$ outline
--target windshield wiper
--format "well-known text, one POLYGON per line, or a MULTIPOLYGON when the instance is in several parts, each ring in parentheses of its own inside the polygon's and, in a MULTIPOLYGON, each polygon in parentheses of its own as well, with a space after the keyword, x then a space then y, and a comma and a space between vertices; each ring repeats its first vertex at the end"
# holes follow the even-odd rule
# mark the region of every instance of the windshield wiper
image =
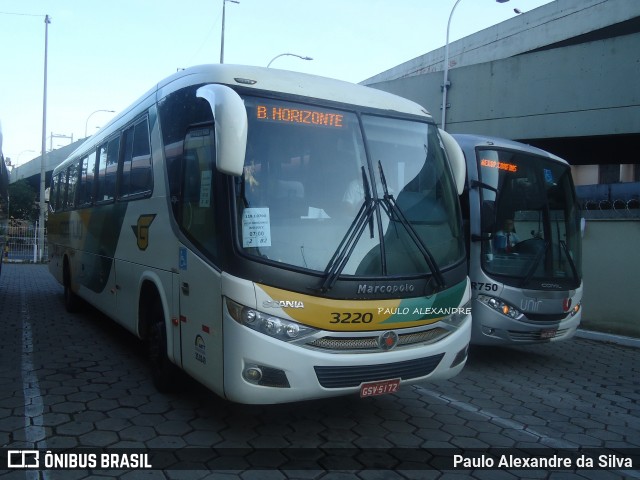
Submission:
POLYGON ((544 248, 540 249, 540 250, 536 255, 527 273, 520 284, 520 288, 524 288, 526 284, 528 284, 532 278, 534 274, 536 269, 540 262, 544 253, 549 249, 550 243, 547 239, 544 243, 544 248))
POLYGON ((324 271, 325 277, 320 289, 321 292, 325 292, 333 288, 339 276, 344 269, 363 232, 367 224, 369 224, 371 238, 373 238, 373 213, 375 210, 375 202, 372 197, 364 166, 361 167, 364 196, 364 201, 341 241, 327 265, 324 271))
POLYGON ((381 161, 378 161, 378 166, 380 178, 384 194, 383 199, 386 212, 389 216, 390 220, 393 221, 395 217, 405 229, 420 252, 432 273, 433 277, 436 281, 440 290, 444 289, 446 285, 443 275, 432 254, 419 236, 412 225, 407 219, 404 214, 398 206, 393 196, 389 192, 381 161))
POLYGON ((570 252, 564 240, 560 240, 560 244, 562 248, 562 250, 565 254, 568 260, 570 268, 571 268, 572 274, 578 286, 579 286, 580 282, 580 278, 578 272, 577 273, 577 268, 570 254, 570 252))

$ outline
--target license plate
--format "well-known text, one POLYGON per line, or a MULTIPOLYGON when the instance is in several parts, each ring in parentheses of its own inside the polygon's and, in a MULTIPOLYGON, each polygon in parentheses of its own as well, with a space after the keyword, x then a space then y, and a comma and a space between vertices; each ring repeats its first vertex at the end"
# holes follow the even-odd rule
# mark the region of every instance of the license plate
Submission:
POLYGON ((391 393, 398 392, 400 384, 400 378, 375 382, 363 383, 360 388, 360 396, 363 397, 376 396, 391 393))
POLYGON ((540 339, 549 339, 555 337, 556 333, 557 333, 557 329, 548 329, 546 330, 541 330, 540 333, 540 339))

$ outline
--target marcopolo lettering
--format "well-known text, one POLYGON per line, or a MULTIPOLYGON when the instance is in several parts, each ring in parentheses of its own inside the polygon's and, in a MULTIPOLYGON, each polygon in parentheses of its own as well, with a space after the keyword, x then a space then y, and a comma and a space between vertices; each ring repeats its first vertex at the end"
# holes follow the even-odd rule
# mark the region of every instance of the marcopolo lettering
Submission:
POLYGON ((375 285, 369 284, 358 284, 357 294, 368 294, 401 293, 408 293, 413 292, 415 288, 414 285, 405 283, 400 285, 390 284, 375 285))

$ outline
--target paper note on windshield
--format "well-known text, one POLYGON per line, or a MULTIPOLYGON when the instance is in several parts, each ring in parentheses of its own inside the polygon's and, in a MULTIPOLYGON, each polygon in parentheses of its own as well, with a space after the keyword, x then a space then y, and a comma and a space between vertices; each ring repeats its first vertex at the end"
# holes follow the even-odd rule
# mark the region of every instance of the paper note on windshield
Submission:
POLYGON ((305 219, 326 219, 331 218, 322 208, 310 207, 308 207, 308 214, 307 216, 303 216, 300 218, 305 219))
POLYGON ((210 207, 211 192, 212 174, 212 170, 205 170, 201 172, 200 191, 199 207, 204 208, 210 207))
POLYGON ((257 247, 266 247, 271 246, 270 223, 269 210, 268 206, 263 208, 245 208, 243 212, 242 221, 242 239, 244 248, 257 247))

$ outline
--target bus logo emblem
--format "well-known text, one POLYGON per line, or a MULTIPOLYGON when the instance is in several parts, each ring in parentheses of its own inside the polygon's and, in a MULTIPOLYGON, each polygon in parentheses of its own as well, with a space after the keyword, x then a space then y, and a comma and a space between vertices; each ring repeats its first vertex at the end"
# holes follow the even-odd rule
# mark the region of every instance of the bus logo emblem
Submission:
POLYGON ((386 351, 393 349, 397 345, 398 341, 398 335, 393 331, 387 331, 379 337, 378 341, 378 345, 381 350, 386 351))
POLYGON ((136 236, 137 240, 137 245, 140 250, 144 250, 148 247, 149 239, 149 230, 151 224, 155 218, 156 214, 146 214, 142 215, 138 218, 137 225, 132 225, 133 232, 136 236))

